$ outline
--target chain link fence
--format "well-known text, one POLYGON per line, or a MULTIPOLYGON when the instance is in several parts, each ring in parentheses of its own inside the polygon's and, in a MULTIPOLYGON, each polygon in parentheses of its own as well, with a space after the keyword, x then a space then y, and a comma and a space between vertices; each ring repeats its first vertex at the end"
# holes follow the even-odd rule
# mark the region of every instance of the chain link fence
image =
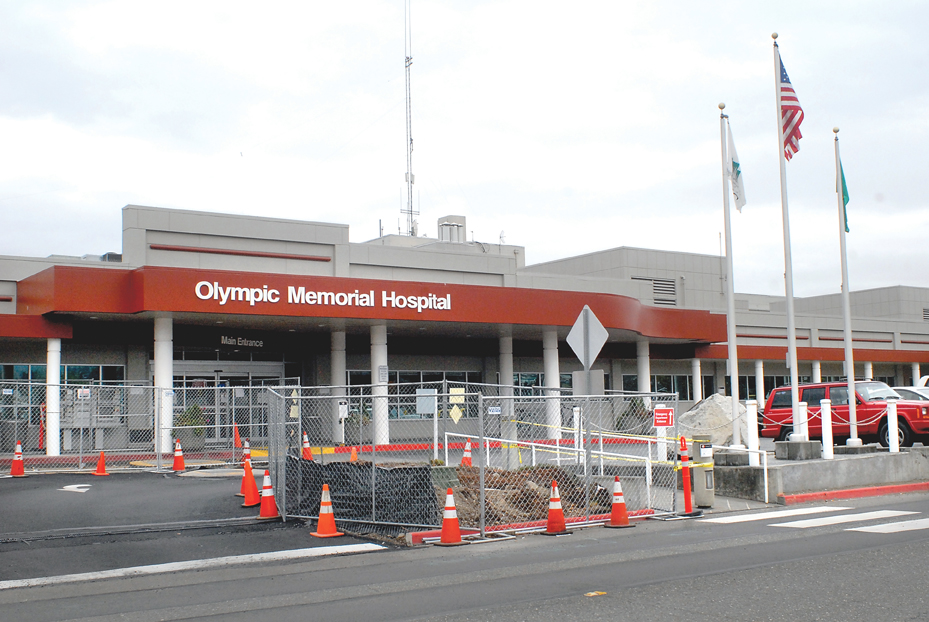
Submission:
POLYGON ((250 442, 253 465, 268 464, 283 515, 316 518, 323 484, 329 483, 338 521, 407 530, 440 526, 446 488, 454 488, 462 527, 487 531, 529 528, 545 524, 551 480, 557 480, 568 522, 597 520, 609 514, 613 476, 620 476, 630 512, 673 512, 675 508, 676 429, 653 429, 653 409, 658 403, 677 408, 677 395, 639 394, 575 397, 568 391, 447 382, 333 387, 201 386, 164 389, 139 384, 54 386, 32 383, 0 382, 0 468, 9 469, 17 441, 23 445, 25 470, 94 470, 103 451, 108 469, 162 469, 171 467, 175 440, 180 440, 187 466, 237 466, 243 451, 235 446, 235 435, 250 442), (57 410, 58 437, 46 428, 57 410), (303 459, 305 449, 314 459, 303 459))
POLYGON ((641 394, 575 397, 564 391, 556 395, 500 395, 515 389, 490 385, 466 386, 438 383, 391 387, 358 386, 272 390, 270 414, 270 463, 278 502, 285 517, 317 518, 323 484, 329 484, 337 521, 362 529, 373 524, 401 530, 440 527, 446 488, 453 487, 461 526, 487 531, 533 528, 546 523, 551 480, 558 480, 565 516, 569 522, 595 521, 609 517, 614 476, 620 476, 628 509, 650 514, 676 511, 677 429, 653 427, 653 410, 658 403, 678 409, 677 394, 641 394), (302 458, 304 433, 313 460, 302 458))
POLYGON ((242 458, 242 449, 234 447, 236 432, 241 440, 249 442, 253 466, 267 462, 269 442, 269 403, 272 393, 267 386, 206 386, 176 388, 160 392, 163 405, 156 410, 156 426, 159 432, 160 447, 155 449, 158 469, 162 467, 162 460, 173 459, 173 438, 180 441, 186 464, 193 466, 213 466, 238 465, 242 458))
POLYGON ((123 384, 77 385, 48 386, 44 384, 0 382, 0 469, 8 466, 17 443, 21 443, 26 471, 95 469, 101 452, 105 452, 106 466, 122 468, 153 468, 153 450, 156 391, 150 386, 123 384), (57 418, 58 434, 50 436, 48 426, 57 418))
POLYGON ((191 466, 212 466, 235 465, 241 461, 242 450, 234 447, 235 433, 251 442, 253 463, 265 463, 268 453, 268 414, 270 391, 264 386, 175 388, 166 390, 140 384, 52 385, 25 383, 0 382, 0 468, 9 469, 17 443, 21 443, 26 471, 94 470, 103 451, 107 469, 160 469, 172 465, 175 439, 180 440, 187 464, 191 466), (50 434, 49 427, 57 419, 59 432, 50 434))

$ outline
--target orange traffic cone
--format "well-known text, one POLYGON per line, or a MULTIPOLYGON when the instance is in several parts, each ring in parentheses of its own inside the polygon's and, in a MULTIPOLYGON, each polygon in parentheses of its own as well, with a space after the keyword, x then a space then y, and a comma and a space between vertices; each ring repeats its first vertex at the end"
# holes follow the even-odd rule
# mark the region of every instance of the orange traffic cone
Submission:
POLYGON ((472 462, 471 443, 470 438, 467 438, 465 447, 464 452, 460 466, 472 467, 472 462))
POLYGON ((470 543, 461 539, 460 528, 452 488, 448 488, 443 518, 440 540, 436 545, 443 546, 456 546, 470 543))
POLYGON ((10 475, 14 477, 26 477, 24 470, 24 463, 22 451, 22 444, 17 439, 14 453, 14 457, 12 462, 10 475))
POLYGON ((247 472, 245 469, 246 463, 250 469, 250 458, 243 463, 243 475, 240 487, 240 491, 233 496, 244 497, 247 489, 247 482, 246 478, 247 476, 247 472))
POLYGON ((629 520, 619 477, 615 476, 613 491, 613 496, 610 521, 603 526, 610 528, 623 528, 634 527, 629 520))
POLYGON ((242 461, 243 467, 246 461, 250 462, 251 458, 249 440, 246 438, 244 441, 243 456, 242 461))
POLYGON ((174 454, 173 471, 177 472, 185 470, 185 464, 181 445, 179 439, 176 439, 175 449, 174 454))
POLYGON ((303 432, 303 440, 302 455, 302 459, 310 461, 313 461, 313 456, 312 451, 310 447, 308 437, 306 432, 303 432))
POLYGON ((236 422, 233 422, 233 430, 234 434, 233 441, 234 448, 240 448, 243 446, 236 422))
POLYGON ((280 518, 281 514, 277 510, 277 504, 274 500, 274 488, 271 487, 271 471, 265 470, 265 478, 261 485, 261 508, 258 512, 258 518, 261 520, 269 520, 273 518, 280 518))
POLYGON ((244 497, 244 502, 241 507, 254 507, 260 504, 261 500, 250 461, 245 462, 245 470, 242 483, 242 493, 244 497))
POLYGON ((317 527, 317 531, 311 532, 311 535, 322 538, 340 536, 345 534, 337 531, 333 511, 328 484, 323 484, 320 509, 317 527))
POLYGON ((108 476, 110 473, 106 472, 104 451, 101 451, 100 454, 95 472, 93 474, 96 476, 108 476))
POLYGON ((358 456, 356 447, 353 446, 351 450, 350 458, 349 462, 357 462, 358 460, 358 456))
POLYGON ((557 481, 553 480, 551 486, 551 492, 546 530, 542 534, 551 536, 568 534, 566 527, 565 519, 561 503, 557 481))

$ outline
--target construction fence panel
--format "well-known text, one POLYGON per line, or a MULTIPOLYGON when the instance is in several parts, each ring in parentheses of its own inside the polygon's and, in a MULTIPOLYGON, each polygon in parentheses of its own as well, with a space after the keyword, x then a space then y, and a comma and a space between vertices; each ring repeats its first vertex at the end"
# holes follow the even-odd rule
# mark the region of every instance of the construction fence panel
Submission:
POLYGON ((391 526, 399 530, 440 527, 446 489, 453 488, 461 527, 493 531, 545 525, 551 480, 557 480, 568 521, 598 520, 609 516, 614 476, 620 476, 629 512, 656 513, 676 511, 676 428, 654 430, 653 409, 660 404, 677 408, 677 395, 649 394, 573 397, 567 392, 507 396, 497 387, 458 386, 447 382, 384 387, 358 386, 273 390, 271 461, 277 497, 285 516, 316 519, 323 485, 328 483, 338 523, 391 526), (302 439, 305 432, 312 460, 304 458, 302 439), (465 455, 470 446, 470 466, 465 455))
POLYGON ((267 462, 269 450, 269 402, 272 393, 268 387, 256 386, 203 386, 199 387, 177 387, 165 390, 157 388, 156 395, 162 402, 155 412, 161 448, 158 458, 163 461, 173 459, 174 441, 179 441, 187 464, 197 466, 210 466, 237 465, 242 461, 243 448, 235 446, 236 432, 242 444, 249 442, 253 466, 260 466, 267 462))
MULTIPOLYGON (((614 476, 620 477, 628 510, 632 512, 654 513, 675 511, 676 455, 673 449, 676 429, 666 428, 657 433, 653 426, 653 406, 662 404, 677 408, 676 395, 640 394, 629 396, 564 396, 524 395, 484 398, 484 445, 478 459, 483 469, 483 516, 476 521, 465 512, 470 527, 494 530, 529 528, 545 526, 552 482, 557 481, 565 518, 570 522, 600 520, 609 516, 614 476)), ((463 490, 461 495, 467 497, 473 493, 463 490)))
MULTIPOLYGON (((466 387, 437 382, 383 386, 356 386, 306 390, 282 398, 299 404, 301 434, 306 430, 313 461, 303 459, 300 447, 282 444, 279 449, 287 452, 284 512, 288 515, 315 518, 318 514, 322 485, 328 483, 339 522, 379 524, 405 528, 439 527, 447 488, 459 485, 459 464, 466 445, 466 437, 445 442, 446 432, 456 429, 476 440, 479 435, 479 393, 466 393, 466 387)), ((479 515, 479 505, 475 504, 474 513, 479 515)))
POLYGON ((101 384, 48 386, 43 383, 7 383, 0 383, 0 468, 8 466, 18 440, 23 448, 24 467, 27 471, 56 470, 95 470, 100 454, 104 451, 106 468, 151 468, 155 465, 154 442, 154 413, 156 393, 151 386, 124 384, 101 384), (57 414, 58 439, 49 439, 49 422, 53 424, 57 414))

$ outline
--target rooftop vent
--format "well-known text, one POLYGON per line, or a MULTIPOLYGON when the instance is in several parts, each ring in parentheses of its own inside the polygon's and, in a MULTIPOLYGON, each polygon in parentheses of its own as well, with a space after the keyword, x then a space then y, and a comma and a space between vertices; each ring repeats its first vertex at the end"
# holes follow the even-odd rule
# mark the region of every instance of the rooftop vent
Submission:
POLYGON ((667 279, 632 276, 632 280, 650 281, 652 285, 653 304, 663 306, 676 306, 676 283, 674 279, 667 279))
POLYGON ((466 218, 463 216, 457 216, 451 215, 439 218, 438 223, 439 241, 455 243, 462 243, 466 242, 466 218))

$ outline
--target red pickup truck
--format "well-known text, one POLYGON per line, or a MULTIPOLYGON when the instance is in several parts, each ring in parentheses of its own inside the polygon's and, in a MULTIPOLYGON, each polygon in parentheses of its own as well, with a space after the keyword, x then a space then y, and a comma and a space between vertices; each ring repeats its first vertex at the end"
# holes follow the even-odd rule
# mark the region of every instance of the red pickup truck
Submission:
MULTIPOLYGON (((884 382, 870 381, 856 381, 856 416, 859 439, 870 442, 876 440, 885 447, 889 445, 886 410, 888 397, 900 397, 884 382)), ((821 399, 831 399, 833 438, 850 437, 848 394, 848 388, 845 382, 824 383, 800 385, 800 401, 808 403, 808 425, 810 438, 821 438, 821 399)), ((764 424, 760 431, 761 436, 785 440, 792 431, 791 387, 777 387, 769 394, 761 420, 764 424)), ((921 440, 925 444, 929 444, 929 404, 897 398, 899 446, 911 446, 915 440, 921 440)))

